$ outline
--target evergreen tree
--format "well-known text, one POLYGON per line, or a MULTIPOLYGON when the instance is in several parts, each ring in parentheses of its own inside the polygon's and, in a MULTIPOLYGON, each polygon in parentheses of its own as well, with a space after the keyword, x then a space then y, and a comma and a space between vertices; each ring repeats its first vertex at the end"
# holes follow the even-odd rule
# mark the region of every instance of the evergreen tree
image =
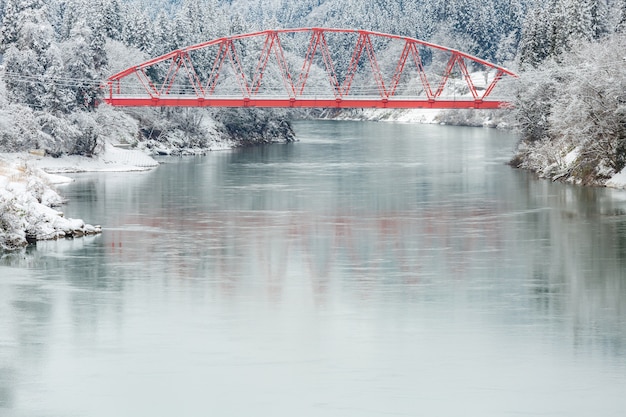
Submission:
POLYGON ((102 34, 95 33, 84 21, 80 20, 72 30, 69 40, 62 45, 62 49, 65 55, 64 59, 66 75, 72 82, 75 100, 72 106, 66 109, 68 112, 77 108, 94 108, 97 102, 97 98, 100 93, 99 83, 100 77, 99 69, 105 59, 100 48, 102 41, 102 34))
POLYGON ((36 19, 45 20, 41 23, 49 23, 42 16, 32 17, 35 12, 41 10, 44 4, 42 0, 6 0, 2 22, 2 26, 0 29, 0 52, 2 52, 11 45, 17 42, 20 38, 24 25, 36 19))
POLYGON ((120 40, 122 33, 122 26, 121 7, 118 0, 99 0, 102 8, 102 19, 105 32, 108 37, 114 40, 120 40))
POLYGON ((613 10, 618 17, 618 20, 616 26, 616 30, 622 32, 626 29, 626 0, 618 0, 614 6, 613 10))
POLYGON ((131 4, 125 7, 124 16, 122 24, 122 41, 127 45, 135 47, 142 51, 149 51, 153 49, 153 35, 150 31, 151 27, 151 21, 145 9, 143 10, 139 10, 131 4))
POLYGON ((565 16, 564 22, 569 32, 567 41, 568 45, 573 40, 580 40, 589 41, 594 39, 598 39, 603 32, 603 23, 599 20, 602 19, 602 9, 598 0, 562 0, 561 10, 564 10, 565 16))
POLYGON ((45 88, 43 82, 43 76, 46 70, 41 61, 41 57, 31 49, 19 50, 14 46, 10 46, 5 53, 5 80, 8 102, 15 103, 24 104, 34 109, 39 110, 43 109, 42 97, 45 92, 45 88))
POLYGON ((75 108, 76 98, 76 94, 72 87, 73 82, 65 81, 67 77, 62 51, 57 45, 52 45, 47 52, 47 57, 48 65, 44 74, 44 78, 52 81, 46 84, 42 98, 43 108, 54 113, 66 113, 71 109, 75 108))
POLYGON ((62 18, 60 30, 59 29, 60 36, 59 40, 62 41, 69 39, 71 35, 72 30, 75 26, 80 18, 81 14, 81 10, 83 10, 84 3, 80 0, 72 0, 64 3, 64 7, 62 9, 62 18))
POLYGON ((107 9, 107 0, 97 0, 91 3, 88 9, 88 17, 85 22, 89 29, 88 44, 90 53, 93 57, 93 67, 97 72, 107 65, 106 46, 106 38, 110 31, 105 18, 107 9))
POLYGON ((24 104, 35 109, 44 108, 41 99, 45 88, 46 81, 43 76, 48 65, 46 53, 53 39, 54 32, 46 17, 42 3, 37 1, 12 2, 10 13, 6 13, 3 23, 3 48, 6 52, 4 58, 7 95, 11 102, 24 104), (9 30, 7 24, 14 23, 17 27, 9 30))
POLYGON ((551 42, 552 28, 551 22, 548 15, 543 8, 533 8, 530 12, 524 24, 522 31, 522 38, 520 42, 519 53, 519 62, 523 65, 537 66, 549 56, 552 49, 551 42))
POLYGON ((156 18, 153 31, 154 35, 154 41, 151 50, 148 52, 154 57, 162 55, 176 49, 175 44, 172 40, 172 34, 174 30, 170 18, 165 11, 161 11, 156 18))
POLYGON ((570 51, 576 43, 598 39, 606 34, 608 30, 606 23, 606 3, 601 0, 554 0, 547 5, 539 4, 533 8, 525 22, 519 52, 520 62, 535 66, 548 58, 558 59, 565 52, 570 51))

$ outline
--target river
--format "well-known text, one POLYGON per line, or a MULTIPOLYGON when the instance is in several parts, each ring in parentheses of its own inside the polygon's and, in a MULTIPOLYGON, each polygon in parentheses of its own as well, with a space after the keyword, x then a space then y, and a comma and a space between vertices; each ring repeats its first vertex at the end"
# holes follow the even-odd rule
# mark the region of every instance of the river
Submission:
POLYGON ((380 123, 313 121, 294 124, 299 142, 222 152, 195 158, 164 158, 157 170, 141 173, 76 174, 74 183, 60 190, 70 201, 63 209, 67 216, 103 224, 102 236, 41 243, 23 253, 3 256, 0 265, 0 415, 12 417, 121 416, 465 416, 624 416, 626 405, 626 191, 553 184, 506 165, 517 142, 514 134, 490 129, 380 123))

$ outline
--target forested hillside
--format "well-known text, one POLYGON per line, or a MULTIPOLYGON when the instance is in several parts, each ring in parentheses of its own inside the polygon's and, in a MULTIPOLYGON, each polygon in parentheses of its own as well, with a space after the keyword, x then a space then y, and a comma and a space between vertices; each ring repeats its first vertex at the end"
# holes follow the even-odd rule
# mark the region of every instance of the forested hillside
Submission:
POLYGON ((0 100, 0 152, 40 149, 53 156, 65 154, 93 155, 104 141, 120 142, 147 147, 156 147, 163 143, 182 152, 191 149, 198 151, 210 148, 215 140, 225 140, 237 145, 275 140, 291 140, 293 136, 290 126, 269 112, 222 111, 217 115, 208 111, 171 109, 167 110, 141 109, 121 111, 99 104, 102 92, 99 87, 108 75, 146 59, 184 46, 230 33, 245 31, 239 15, 231 15, 215 1, 188 1, 182 4, 125 2, 114 0, 6 0, 1 2, 0 53, 2 57, 0 100), (235 120, 239 125, 242 118, 250 125, 250 135, 233 137, 229 125, 235 120))
MULTIPOLYGON (((99 106, 100 84, 108 75, 133 64, 178 48, 227 35, 271 28, 310 27, 360 28, 409 36, 449 46, 511 68, 522 74, 518 89, 516 117, 522 133, 523 145, 517 162, 521 166, 537 169, 537 150, 567 141, 569 151, 577 148, 577 156, 587 155, 583 142, 597 143, 599 138, 610 143, 602 149, 611 149, 611 169, 601 174, 606 176, 622 167, 621 144, 612 142, 621 136, 621 98, 615 98, 623 82, 615 56, 622 44, 622 31, 626 21, 626 0, 481 0, 427 0, 423 1, 373 0, 31 0, 0 0, 2 72, 0 86, 0 151, 41 148, 53 156, 67 153, 92 155, 103 141, 124 141, 137 146, 154 147, 164 142, 179 149, 206 149, 215 138, 252 143, 274 139, 290 140, 292 134, 284 113, 266 110, 141 110, 121 111, 99 106), (590 103, 580 97, 591 92, 602 97, 605 110, 601 116, 590 103), (575 110, 584 113, 570 122, 564 122, 575 110), (612 116, 610 129, 598 119, 612 116), (593 124, 604 126, 598 132, 589 130, 593 124), (585 83, 595 86, 585 90, 585 83)), ((561 176, 576 175, 559 165, 558 174, 543 174, 561 176)), ((351 50, 352 45, 331 45, 336 49, 351 50)), ((552 164, 559 161, 542 154, 552 164)))

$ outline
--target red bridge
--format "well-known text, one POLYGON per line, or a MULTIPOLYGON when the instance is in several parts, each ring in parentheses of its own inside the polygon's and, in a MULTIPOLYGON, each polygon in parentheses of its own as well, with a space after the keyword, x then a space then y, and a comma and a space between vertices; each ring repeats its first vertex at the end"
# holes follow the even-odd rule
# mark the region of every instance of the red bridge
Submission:
POLYGON ((513 72, 484 60, 453 49, 412 38, 368 31, 319 28, 272 30, 224 37, 171 52, 115 74, 108 79, 105 101, 114 106, 241 107, 328 108, 462 108, 492 109, 510 106, 506 98, 492 98, 493 90, 503 78, 518 77, 513 72))

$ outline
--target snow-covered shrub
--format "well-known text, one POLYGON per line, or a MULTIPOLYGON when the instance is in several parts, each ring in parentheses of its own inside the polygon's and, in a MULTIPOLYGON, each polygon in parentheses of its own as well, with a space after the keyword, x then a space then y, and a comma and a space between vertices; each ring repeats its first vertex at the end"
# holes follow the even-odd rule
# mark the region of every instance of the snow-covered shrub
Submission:
POLYGON ((441 112, 437 117, 437 120, 441 123, 449 125, 465 126, 484 127, 508 128, 513 122, 511 115, 509 110, 487 110, 465 109, 455 109, 441 112))
POLYGON ((0 250, 13 250, 23 246, 26 242, 26 236, 25 231, 26 227, 25 212, 20 208, 14 195, 0 188, 0 250))
POLYGON ((38 147, 38 136, 39 128, 33 111, 28 106, 12 104, 0 109, 0 152, 14 152, 31 150, 38 147))
POLYGON ((41 112, 36 118, 40 128, 39 133, 39 148, 45 151, 49 155, 56 157, 63 155, 67 150, 71 148, 71 144, 79 134, 77 128, 68 120, 64 117, 58 117, 51 113, 45 112, 41 112))
POLYGON ((552 111, 553 101, 559 89, 560 77, 558 70, 558 66, 552 62, 546 62, 544 66, 540 69, 530 69, 521 73, 516 96, 514 113, 517 121, 517 125, 521 131, 522 139, 527 142, 539 141, 547 138, 549 127, 550 129, 549 118, 552 111))
POLYGON ((66 115, 61 115, 57 116, 51 113, 45 112, 39 112, 37 116, 37 121, 40 126, 38 148, 45 150, 47 154, 56 157, 65 154, 91 156, 95 153, 99 144, 100 127, 93 112, 88 112, 79 111, 66 115))
POLYGON ((97 124, 100 126, 100 135, 103 141, 108 141, 114 143, 126 143, 135 146, 137 143, 138 121, 126 113, 105 104, 100 104, 93 115, 97 124))
POLYGON ((99 139, 101 128, 100 126, 91 112, 85 112, 79 111, 74 113, 70 116, 70 120, 79 133, 74 137, 69 149, 68 153, 72 155, 77 155, 90 156, 94 155, 99 144, 99 139))
POLYGON ((626 50, 626 35, 618 35, 599 43, 583 44, 565 57, 563 64, 568 72, 567 82, 563 83, 558 94, 554 99, 553 111, 550 117, 551 137, 563 136, 573 139, 581 148, 578 163, 599 174, 601 173, 594 169, 604 163, 614 173, 621 171, 626 163, 626 77, 623 68, 623 63, 615 59, 616 53, 626 50))

